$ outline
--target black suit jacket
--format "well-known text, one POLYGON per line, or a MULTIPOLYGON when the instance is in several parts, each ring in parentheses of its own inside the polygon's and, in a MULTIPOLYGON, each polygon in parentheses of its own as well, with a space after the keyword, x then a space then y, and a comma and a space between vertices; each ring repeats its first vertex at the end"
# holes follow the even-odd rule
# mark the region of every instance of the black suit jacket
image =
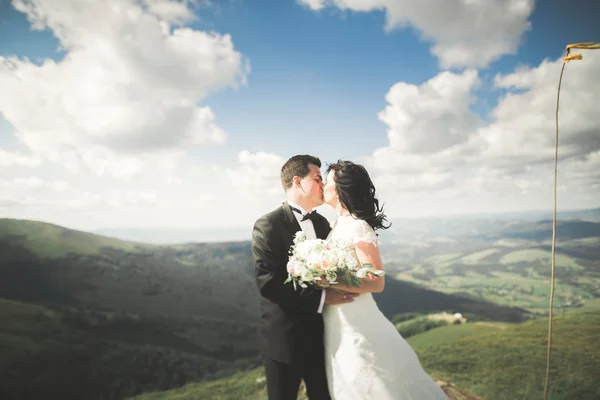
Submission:
MULTIPOLYGON (((282 206, 258 219, 253 227, 252 246, 255 279, 261 296, 260 301, 261 315, 258 336, 259 349, 263 355, 280 362, 289 364, 306 360, 311 357, 323 358, 323 319, 318 310, 323 290, 311 287, 294 289, 293 284, 284 282, 288 276, 286 265, 289 259, 289 252, 295 233, 302 230, 293 212, 287 201, 282 206)), ((321 217, 312 222, 318 238, 325 239, 331 230, 327 218, 321 217)))

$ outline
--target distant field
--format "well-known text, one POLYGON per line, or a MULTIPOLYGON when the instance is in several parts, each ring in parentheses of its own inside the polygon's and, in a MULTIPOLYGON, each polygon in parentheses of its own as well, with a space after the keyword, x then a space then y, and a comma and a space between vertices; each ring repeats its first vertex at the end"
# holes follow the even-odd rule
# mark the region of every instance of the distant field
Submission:
MULTIPOLYGON (((500 263, 505 265, 508 264, 517 264, 527 262, 532 262, 539 261, 550 264, 551 260, 551 252, 538 249, 526 249, 524 250, 515 251, 505 255, 500 259, 500 263)), ((560 254, 555 254, 555 264, 563 267, 567 267, 575 269, 582 269, 582 268, 573 257, 560 254)))
POLYGON ((499 253, 498 249, 493 248, 491 249, 486 249, 478 252, 472 253, 461 258, 460 261, 466 264, 473 264, 481 261, 485 259, 494 254, 499 253))
POLYGON ((600 299, 596 299, 593 301, 588 302, 580 309, 583 311, 600 311, 600 299))
POLYGON ((436 263, 445 263, 456 259, 462 255, 462 253, 451 253, 449 254, 444 254, 436 255, 431 257, 426 260, 427 262, 436 263))
MULTIPOLYGON (((409 281, 447 293, 461 293, 466 292, 481 297, 499 304, 523 307, 534 311, 545 310, 548 306, 548 300, 550 280, 546 277, 533 276, 529 277, 509 272, 494 271, 486 275, 471 271, 461 275, 440 275, 433 277, 426 281, 417 278, 411 273, 403 273, 396 275, 397 279, 409 281)), ((555 284, 555 306, 564 307, 579 307, 590 301, 594 301, 594 297, 586 287, 572 285, 558 280, 555 284)), ((600 284, 600 279, 595 279, 596 284, 600 284)), ((435 271, 440 270, 436 266, 435 271)), ((590 282, 588 277, 586 283, 590 282)))
MULTIPOLYGON (((446 293, 467 293, 502 305, 522 307, 534 311, 545 311, 548 306, 548 299, 550 282, 547 278, 531 277, 524 277, 516 274, 496 272, 491 273, 491 276, 479 274, 468 270, 464 275, 439 275, 428 280, 421 280, 409 273, 402 273, 395 275, 396 279, 412 282, 436 290, 446 293)), ((584 306, 589 302, 595 302, 594 293, 584 287, 578 287, 558 281, 555 285, 555 307, 570 309, 577 309, 584 306)), ((597 288, 600 279, 593 279, 597 288)), ((436 266, 435 271, 440 271, 436 266)))
POLYGON ((515 239, 501 239, 492 243, 493 246, 502 247, 506 247, 513 248, 520 247, 532 244, 532 242, 530 241, 515 239))
POLYGON ((566 241, 562 242, 561 245, 566 246, 600 246, 600 237, 589 237, 587 238, 573 239, 566 241))
MULTIPOLYGON (((550 289, 551 253, 547 238, 548 223, 534 223, 513 222, 500 225, 500 229, 508 229, 513 237, 497 238, 503 234, 492 235, 488 238, 471 234, 467 237, 457 236, 454 244, 447 243, 433 244, 426 238, 422 239, 431 245, 426 249, 421 247, 400 248, 385 257, 395 260, 390 271, 396 278, 447 293, 463 293, 505 305, 521 307, 537 312, 543 312, 547 308, 550 289)), ((556 270, 555 307, 564 310, 575 310, 587 307, 600 297, 600 236, 580 237, 588 232, 595 235, 595 228, 585 224, 586 231, 580 233, 578 222, 572 225, 559 224, 559 229, 566 230, 568 234, 559 235, 555 257, 556 270)), ((489 232, 493 229, 481 227, 480 232, 489 232)))

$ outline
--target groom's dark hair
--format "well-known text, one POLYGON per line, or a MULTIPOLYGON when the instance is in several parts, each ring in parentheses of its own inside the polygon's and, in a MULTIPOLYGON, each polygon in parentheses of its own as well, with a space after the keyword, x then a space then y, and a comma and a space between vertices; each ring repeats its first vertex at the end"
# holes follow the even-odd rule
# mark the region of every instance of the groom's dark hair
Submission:
POLYGON ((320 168, 321 166, 321 162, 319 158, 311 155, 295 155, 286 161, 282 167, 280 176, 282 185, 285 191, 291 187, 294 176, 298 176, 302 178, 306 177, 310 173, 309 165, 312 164, 320 168))

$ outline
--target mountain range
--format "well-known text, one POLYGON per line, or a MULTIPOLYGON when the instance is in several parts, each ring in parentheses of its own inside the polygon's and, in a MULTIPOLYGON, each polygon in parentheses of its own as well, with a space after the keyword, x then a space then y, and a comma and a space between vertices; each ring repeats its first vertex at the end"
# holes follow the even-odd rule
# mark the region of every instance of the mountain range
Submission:
MULTIPOLYGON (((0 328, 0 398, 23 399, 49 396, 66 399, 118 399, 177 388, 187 384, 225 379, 232 374, 253 371, 260 365, 255 343, 258 314, 258 295, 252 276, 253 269, 249 240, 213 243, 154 244, 123 240, 37 221, 0 219, 0 315, 5 323, 0 328)), ((477 220, 472 222, 430 222, 396 227, 396 231, 382 235, 382 253, 389 271, 385 291, 374 295, 380 309, 390 320, 410 324, 417 341, 423 330, 437 331, 439 325, 422 324, 422 316, 442 312, 463 314, 469 323, 521 324, 544 315, 530 302, 499 301, 480 291, 496 279, 523 281, 518 265, 529 268, 529 261, 503 264, 500 259, 516 252, 539 250, 547 245, 548 221, 477 220), (441 278, 463 280, 470 284, 441 287, 435 283, 441 278), (498 244, 516 240, 519 247, 502 247, 504 252, 491 253, 498 244), (487 267, 492 273, 474 283, 468 279, 487 267), (488 257, 473 257, 482 252, 491 252, 488 257)), ((590 278, 586 287, 568 274, 565 283, 587 296, 584 309, 591 312, 600 297, 596 284, 598 277, 596 240, 600 235, 600 224, 592 221, 564 220, 559 223, 561 251, 570 249, 578 276, 590 278)), ((477 393, 477 385, 452 371, 452 360, 443 365, 434 363, 437 377, 458 381, 477 393)), ((564 306, 563 311, 579 310, 581 305, 564 306)))

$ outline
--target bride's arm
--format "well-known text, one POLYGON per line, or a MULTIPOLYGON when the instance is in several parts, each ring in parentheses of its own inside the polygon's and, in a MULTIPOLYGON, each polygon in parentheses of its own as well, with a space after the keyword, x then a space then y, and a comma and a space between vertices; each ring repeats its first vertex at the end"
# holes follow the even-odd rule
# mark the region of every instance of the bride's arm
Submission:
MULTIPOLYGON (((380 252, 377 246, 373 244, 365 242, 358 242, 355 246, 356 252, 358 259, 361 264, 372 264, 374 270, 383 270, 383 267, 380 252)), ((360 287, 350 286, 343 284, 335 284, 330 287, 347 292, 358 293, 381 292, 384 290, 385 282, 385 276, 374 276, 369 274, 365 279, 368 282, 361 282, 360 287)))

